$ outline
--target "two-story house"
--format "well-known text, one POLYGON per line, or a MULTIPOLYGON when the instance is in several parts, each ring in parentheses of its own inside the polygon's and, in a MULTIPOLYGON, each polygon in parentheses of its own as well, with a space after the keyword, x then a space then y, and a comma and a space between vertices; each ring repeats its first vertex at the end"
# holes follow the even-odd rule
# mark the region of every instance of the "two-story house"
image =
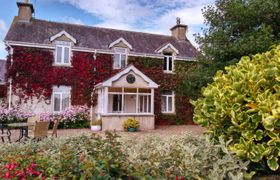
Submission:
POLYGON ((163 124, 177 123, 178 118, 182 124, 189 117, 187 97, 183 97, 176 93, 182 76, 195 61, 197 51, 186 37, 187 26, 180 23, 179 18, 176 25, 171 27, 171 36, 104 28, 79 25, 41 20, 33 17, 34 10, 33 5, 27 1, 18 3, 18 15, 14 19, 5 38, 5 42, 9 51, 6 79, 8 83, 8 98, 11 105, 19 104, 24 108, 32 109, 35 113, 48 112, 60 112, 69 106, 86 104, 91 107, 92 114, 96 117, 102 117, 102 128, 121 130, 123 121, 129 117, 137 118, 140 122, 140 129, 153 129, 155 122, 163 124))

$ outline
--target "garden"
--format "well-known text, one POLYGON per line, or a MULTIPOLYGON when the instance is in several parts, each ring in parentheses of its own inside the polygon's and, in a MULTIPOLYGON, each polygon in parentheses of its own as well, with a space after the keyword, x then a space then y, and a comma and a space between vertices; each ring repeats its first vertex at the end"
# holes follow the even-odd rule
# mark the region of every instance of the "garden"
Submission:
MULTIPOLYGON (((7 179, 16 177, 21 179, 34 177, 43 178, 61 178, 65 177, 87 179, 87 178, 106 179, 120 178, 125 179, 157 178, 164 179, 250 179, 254 176, 279 174, 280 139, 279 135, 280 125, 280 62, 280 45, 266 53, 243 57, 236 65, 226 67, 224 72, 218 71, 214 77, 214 82, 202 89, 202 96, 191 103, 194 105, 194 121, 207 128, 204 136, 197 137, 186 135, 170 137, 165 139, 154 136, 143 138, 138 140, 132 137, 120 137, 114 133, 107 132, 105 137, 92 134, 92 136, 80 136, 63 139, 56 139, 48 138, 37 143, 30 141, 23 143, 0 144, 0 169, 2 173, 2 177, 7 179)), ((75 106, 60 114, 63 126, 68 128, 67 124, 82 124, 78 121, 84 121, 88 116, 87 108, 83 106, 75 106)), ((14 110, 8 111, 2 108, 1 113, 6 115, 4 119, 12 121, 16 118, 25 119, 30 115, 14 110)), ((128 119, 124 125, 126 129, 133 127, 138 128, 138 123, 133 119, 128 119)), ((41 114, 41 121, 52 121, 54 117, 49 114, 41 114)))

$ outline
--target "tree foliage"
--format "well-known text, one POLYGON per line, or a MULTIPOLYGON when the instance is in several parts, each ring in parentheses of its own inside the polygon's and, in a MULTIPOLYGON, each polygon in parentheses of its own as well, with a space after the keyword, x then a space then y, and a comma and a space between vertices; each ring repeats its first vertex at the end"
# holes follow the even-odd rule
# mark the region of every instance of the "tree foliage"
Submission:
MULTIPOLYGON (((185 78, 185 82, 183 82, 189 86, 186 93, 193 94, 208 83, 212 81, 212 77, 218 69, 222 69, 226 66, 234 63, 244 55, 250 55, 264 52, 270 49, 272 45, 280 43, 280 0, 217 0, 214 5, 207 6, 202 10, 205 20, 206 28, 204 28, 202 34, 196 34, 196 40, 203 55, 197 58, 204 63, 199 63, 198 67, 190 74, 186 74, 186 76, 191 76, 185 78)), ((195 98, 197 97, 193 96, 191 97, 195 98)))

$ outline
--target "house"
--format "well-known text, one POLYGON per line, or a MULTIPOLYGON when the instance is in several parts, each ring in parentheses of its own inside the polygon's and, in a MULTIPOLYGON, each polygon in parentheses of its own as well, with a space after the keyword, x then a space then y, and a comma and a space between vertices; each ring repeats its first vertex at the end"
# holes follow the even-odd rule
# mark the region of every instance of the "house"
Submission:
POLYGON ((177 93, 182 79, 182 75, 187 73, 195 63, 197 51, 186 37, 187 29, 186 25, 181 24, 180 19, 177 19, 177 24, 171 28, 171 36, 87 26, 41 20, 33 17, 34 9, 33 5, 26 1, 24 2, 17 2, 18 14, 14 19, 5 38, 5 42, 9 51, 7 77, 10 81, 10 104, 14 105, 19 104, 23 107, 32 109, 36 114, 45 111, 57 113, 72 105, 86 104, 92 107, 92 116, 97 117, 102 117, 102 128, 121 130, 123 121, 129 117, 137 118, 140 122, 140 129, 154 129, 154 124, 191 123, 191 109, 186 96, 177 93))
POLYGON ((0 59, 0 98, 1 104, 4 100, 5 101, 7 90, 6 84, 5 81, 6 65, 6 60, 2 59, 0 59))

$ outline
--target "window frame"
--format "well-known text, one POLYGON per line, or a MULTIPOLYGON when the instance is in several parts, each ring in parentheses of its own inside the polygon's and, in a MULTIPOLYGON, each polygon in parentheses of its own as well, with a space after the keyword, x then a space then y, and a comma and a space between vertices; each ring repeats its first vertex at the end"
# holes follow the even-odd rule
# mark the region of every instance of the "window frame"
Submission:
POLYGON ((58 87, 56 85, 53 89, 52 96, 52 110, 54 114, 59 113, 63 111, 62 106, 63 108, 63 95, 68 95, 69 99, 69 103, 68 107, 65 108, 67 108, 71 106, 71 87, 66 86, 62 86, 58 87), (56 111, 55 108, 55 96, 58 95, 59 95, 59 104, 60 106, 59 111, 56 111))
POLYGON ((164 114, 174 114, 175 112, 175 92, 173 91, 172 90, 170 95, 169 95, 161 93, 161 112, 164 114), (162 97, 166 98, 165 99, 166 104, 166 108, 164 111, 162 108, 162 102, 163 104, 162 100, 162 97), (169 106, 168 108, 169 102, 169 98, 170 96, 172 100, 171 107, 172 108, 170 112, 169 110, 169 106))
POLYGON ((117 47, 115 47, 114 50, 113 65, 113 69, 122 69, 126 67, 127 63, 127 57, 128 59, 127 54, 127 48, 117 47), (121 67, 121 58, 123 54, 125 57, 125 62, 124 67, 121 67), (116 67, 115 64, 115 56, 118 56, 118 60, 119 60, 118 64, 120 64, 120 67, 116 67), (125 51, 124 53, 120 52, 116 52, 119 48, 119 50, 123 50, 125 51))
POLYGON ((56 41, 55 48, 55 60, 54 64, 56 65, 60 65, 69 66, 71 65, 71 59, 72 55, 71 42, 60 41, 56 41), (65 63, 65 49, 68 48, 69 50, 69 54, 68 63, 65 63), (60 47, 62 49, 61 52, 61 62, 58 62, 58 50, 56 50, 60 47))
POLYGON ((164 58, 163 60, 164 62, 163 67, 163 71, 166 73, 173 73, 174 69, 174 58, 172 54, 164 54, 164 58), (170 57, 171 59, 171 70, 169 70, 170 66, 170 62, 169 64, 170 60, 170 57), (164 64, 165 66, 165 60, 166 62, 166 70, 165 68, 164 64))

